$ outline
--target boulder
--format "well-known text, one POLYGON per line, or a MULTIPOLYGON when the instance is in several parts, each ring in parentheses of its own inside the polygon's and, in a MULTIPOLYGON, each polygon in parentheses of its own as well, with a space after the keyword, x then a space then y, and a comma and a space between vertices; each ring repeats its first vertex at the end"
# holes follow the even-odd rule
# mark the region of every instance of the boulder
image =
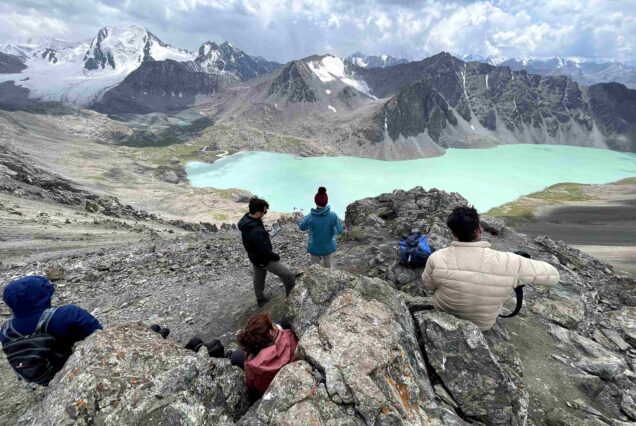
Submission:
POLYGON ((356 201, 347 206, 345 221, 349 227, 356 226, 367 226, 371 227, 388 226, 392 232, 399 234, 410 231, 413 227, 419 227, 422 232, 428 231, 429 227, 437 220, 444 221, 455 206, 468 205, 468 201, 456 193, 449 193, 432 188, 428 191, 418 186, 408 191, 400 190, 395 190, 391 193, 386 193, 374 198, 368 198, 356 201))
POLYGON ((606 326, 614 329, 621 335, 623 339, 633 347, 636 348, 636 307, 623 307, 619 309, 606 312, 600 322, 606 326))
POLYGON ((422 355, 418 347, 413 321, 408 309, 395 290, 385 281, 312 266, 297 284, 289 297, 287 315, 299 339, 297 356, 304 361, 303 366, 288 366, 280 372, 287 378, 283 381, 280 374, 265 394, 253 417, 266 424, 307 424, 308 419, 318 419, 315 424, 328 424, 331 418, 349 424, 427 424, 431 423, 458 424, 462 421, 453 411, 441 409, 430 383, 422 355), (299 386, 306 390, 307 397, 293 389, 299 386), (301 413, 308 418, 298 417, 301 413))
POLYGON ((242 371, 230 365, 229 360, 210 358, 204 350, 197 354, 182 348, 176 342, 165 340, 142 324, 130 324, 111 327, 95 333, 77 346, 74 353, 46 390, 46 397, 18 420, 20 425, 55 424, 66 424, 70 423, 116 425, 127 424, 186 424, 190 425, 209 424, 232 424, 248 410, 242 371))
POLYGON ((240 420, 239 424, 247 426, 266 425, 305 425, 340 424, 365 425, 364 421, 356 415, 354 407, 335 403, 331 399, 326 389, 324 382, 314 374, 313 367, 305 361, 297 361, 286 366, 278 373, 260 402, 256 405, 240 420))
POLYGON ((532 306, 531 311, 544 318, 561 326, 571 329, 576 327, 585 317, 585 309, 581 297, 577 294, 553 289, 545 297, 541 297, 536 300, 532 306))
POLYGON ((598 376, 605 380, 610 380, 623 373, 627 367, 624 359, 611 351, 605 349, 602 345, 575 332, 554 325, 550 325, 550 333, 561 342, 560 347, 564 353, 568 356, 577 367, 587 372, 598 376))
POLYGON ((524 425, 527 419, 528 395, 518 377, 514 377, 500 363, 498 358, 491 350, 482 332, 472 322, 460 319, 441 311, 419 311, 414 316, 420 335, 420 345, 428 361, 464 415, 489 424, 524 425))

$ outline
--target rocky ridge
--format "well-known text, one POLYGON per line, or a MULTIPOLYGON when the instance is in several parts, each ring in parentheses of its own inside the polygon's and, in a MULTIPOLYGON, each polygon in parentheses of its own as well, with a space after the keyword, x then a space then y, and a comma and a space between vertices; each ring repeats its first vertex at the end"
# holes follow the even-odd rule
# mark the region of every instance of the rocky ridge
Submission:
MULTIPOLYGON (((524 308, 518 318, 499 320, 493 329, 483 334, 470 323, 432 310, 427 294, 418 284, 420 271, 407 269, 397 263, 396 246, 400 234, 416 225, 429 234, 434 245, 441 248, 451 241, 443 222, 450 208, 467 202, 458 194, 416 188, 354 202, 347 210, 348 234, 341 240, 335 263, 341 271, 328 271, 318 267, 308 268, 285 305, 279 297, 269 307, 275 316, 288 315, 300 340, 298 355, 301 360, 284 368, 263 398, 238 420, 241 424, 328 424, 345 421, 351 424, 389 423, 394 424, 621 424, 635 419, 634 402, 636 323, 634 278, 563 244, 544 237, 532 239, 505 226, 502 221, 484 218, 485 238, 500 250, 522 249, 558 267, 562 283, 550 289, 527 287, 524 308)), ((141 244, 105 253, 89 254, 59 262, 65 273, 57 282, 60 301, 79 303, 94 311, 108 328, 83 342, 55 384, 40 395, 41 401, 21 419, 27 425, 47 412, 57 413, 59 421, 72 421, 77 409, 85 409, 79 418, 140 419, 149 412, 130 414, 130 405, 108 404, 111 385, 135 394, 141 408, 155 400, 152 420, 169 422, 188 413, 191 424, 211 424, 196 407, 220 407, 207 415, 235 413, 213 396, 226 382, 223 365, 196 357, 131 325, 116 329, 110 353, 122 355, 108 357, 112 370, 141 369, 138 384, 129 377, 110 377, 94 370, 104 356, 95 342, 103 340, 113 324, 132 321, 161 322, 173 328, 176 339, 184 342, 197 329, 220 336, 228 343, 241 318, 253 311, 249 267, 241 251, 239 234, 229 228, 220 232, 141 244), (138 350, 148 354, 149 361, 140 367, 129 366, 138 350), (69 373, 79 367, 92 373, 69 378, 69 373), (99 414, 94 408, 98 404, 111 407, 99 414), (169 390, 164 398, 156 399, 159 389, 169 390), (210 379, 212 363, 220 378, 210 379), (192 373, 184 374, 189 365, 198 365, 192 373), (241 289, 237 300, 230 288, 241 289), (157 365, 182 365, 163 370, 157 365), (160 341, 166 349, 153 349, 160 341), (184 395, 175 406, 175 395, 184 395), (72 401, 75 409, 66 409, 72 401)), ((283 230, 273 241, 283 258, 300 270, 309 263, 304 252, 305 236, 291 223, 283 223, 283 230)), ((47 264, 12 266, 1 273, 2 281, 29 271, 42 271, 47 264)), ((8 382, 3 389, 15 389, 16 383, 8 382)))

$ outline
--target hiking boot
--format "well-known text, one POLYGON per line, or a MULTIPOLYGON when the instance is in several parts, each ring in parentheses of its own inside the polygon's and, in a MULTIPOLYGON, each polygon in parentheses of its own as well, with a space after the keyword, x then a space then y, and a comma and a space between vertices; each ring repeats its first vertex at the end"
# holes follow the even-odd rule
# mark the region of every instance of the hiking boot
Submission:
POLYGON ((260 307, 264 306, 266 304, 270 301, 270 297, 268 296, 263 295, 262 297, 258 298, 257 299, 257 305, 260 307))
POLYGON ((151 330, 159 334, 165 339, 167 338, 170 333, 170 329, 162 327, 161 326, 157 324, 154 324, 150 326, 150 328, 151 330))
POLYGON ((219 339, 213 339, 213 340, 209 342, 204 344, 208 351, 208 355, 211 357, 216 358, 223 358, 225 355, 225 351, 224 347, 220 341, 219 339))
POLYGON ((199 349, 203 346, 203 341, 198 337, 194 337, 189 340, 189 342, 185 345, 185 349, 187 349, 191 350, 198 353, 199 349))

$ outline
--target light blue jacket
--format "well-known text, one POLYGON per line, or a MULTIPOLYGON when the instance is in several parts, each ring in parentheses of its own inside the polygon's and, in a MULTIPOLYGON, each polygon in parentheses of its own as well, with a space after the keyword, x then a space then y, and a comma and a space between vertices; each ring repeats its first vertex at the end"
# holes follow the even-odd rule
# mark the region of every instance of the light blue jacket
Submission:
POLYGON ((341 222, 336 213, 330 211, 330 207, 328 204, 326 207, 319 209, 312 208, 310 214, 298 222, 299 227, 301 231, 309 231, 309 238, 307 252, 313 255, 320 256, 326 256, 336 251, 337 247, 335 237, 343 232, 343 227, 341 222))

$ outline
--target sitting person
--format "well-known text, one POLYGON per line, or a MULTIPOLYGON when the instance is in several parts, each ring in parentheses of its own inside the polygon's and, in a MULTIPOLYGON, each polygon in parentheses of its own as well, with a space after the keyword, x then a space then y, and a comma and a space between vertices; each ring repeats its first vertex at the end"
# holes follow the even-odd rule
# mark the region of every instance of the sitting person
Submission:
POLYGON ((289 363, 295 361, 294 354, 298 341, 290 326, 281 322, 274 324, 268 314, 256 314, 249 318, 246 326, 238 334, 237 341, 242 348, 233 352, 230 358, 232 364, 240 367, 244 370, 246 387, 252 396, 260 398, 265 392, 279 370, 289 363))
POLYGON ((473 322, 483 331, 490 329, 494 324, 511 290, 524 284, 554 285, 559 282, 559 274, 555 267, 543 261, 532 260, 514 253, 497 251, 490 248, 490 243, 481 240, 483 229, 480 224, 480 216, 474 208, 464 206, 455 208, 447 219, 447 223, 455 239, 449 247, 434 252, 428 259, 422 278, 425 289, 433 292, 433 303, 436 308, 456 316, 473 322))
POLYGON ((27 381, 46 386, 59 370, 61 370, 72 352, 72 348, 75 343, 84 339, 102 327, 98 320, 82 308, 70 304, 52 308, 51 299, 54 292, 54 285, 45 276, 28 276, 11 282, 4 288, 3 299, 14 314, 14 318, 4 323, 0 331, 0 341, 9 362, 18 375, 27 381))

